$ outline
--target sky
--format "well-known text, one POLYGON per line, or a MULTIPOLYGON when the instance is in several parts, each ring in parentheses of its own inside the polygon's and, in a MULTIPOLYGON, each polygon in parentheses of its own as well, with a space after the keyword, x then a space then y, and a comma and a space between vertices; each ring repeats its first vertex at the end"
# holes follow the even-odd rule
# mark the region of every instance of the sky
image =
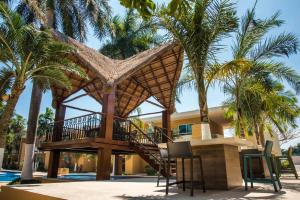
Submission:
MULTIPOLYGON (((280 11, 281 17, 285 22, 280 28, 276 29, 269 34, 274 35, 284 32, 293 32, 300 40, 300 11, 299 13, 300 4, 300 0, 258 0, 256 14, 258 18, 262 18, 269 17, 277 11, 280 11)), ((177 103, 176 108, 177 112, 188 111, 198 109, 198 100, 197 93, 192 90, 185 90, 180 98, 181 100, 181 104, 177 103)), ((15 111, 28 119, 29 106, 31 93, 31 84, 30 82, 26 84, 26 88, 20 98, 15 111)), ((208 107, 220 106, 226 97, 220 88, 216 87, 210 89, 208 92, 208 107)), ((97 111, 101 111, 101 105, 91 98, 87 97, 84 97, 69 104, 70 105, 75 105, 79 107, 97 111)), ((239 0, 236 5, 238 17, 245 14, 246 10, 254 5, 255 0, 239 0)), ((300 73, 300 68, 299 64, 300 60, 300 51, 297 55, 293 55, 288 58, 281 59, 288 65, 292 67, 300 73)), ((230 46, 232 43, 232 39, 226 39, 223 44, 228 47, 218 56, 220 60, 224 61, 231 59, 230 46)), ((88 39, 86 45, 93 48, 98 49, 101 47, 101 42, 93 36, 92 31, 89 29, 88 39)), ((118 0, 109 0, 110 4, 113 10, 113 14, 124 15, 125 9, 120 5, 118 0)), ((51 107, 52 97, 50 92, 46 92, 43 97, 40 112, 44 112, 47 107, 51 107)), ((144 102, 141 107, 143 113, 159 111, 160 109, 144 102)), ((66 118, 82 115, 80 112, 67 109, 66 118)), ((284 146, 286 147, 293 144, 300 143, 300 139, 297 139, 284 146)), ((165 1, 158 0, 155 2, 160 3, 165 1)), ((79 91, 75 96, 81 93, 79 91)), ((300 100, 299 95, 298 98, 300 100)))

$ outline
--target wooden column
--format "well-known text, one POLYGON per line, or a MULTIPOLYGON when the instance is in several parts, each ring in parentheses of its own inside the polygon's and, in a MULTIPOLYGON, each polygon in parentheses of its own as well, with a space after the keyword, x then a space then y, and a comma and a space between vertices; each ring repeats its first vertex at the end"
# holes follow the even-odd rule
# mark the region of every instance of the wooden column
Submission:
POLYGON ((103 96, 102 113, 105 113, 105 115, 102 122, 102 131, 104 134, 106 139, 111 140, 112 140, 113 130, 114 113, 115 105, 115 93, 114 88, 110 87, 111 88, 107 88, 104 95, 103 96))
MULTIPOLYGON (((55 121, 56 123, 54 125, 52 141, 54 142, 56 141, 60 141, 62 134, 63 129, 64 121, 63 121, 65 117, 66 107, 60 103, 57 103, 57 106, 55 116, 55 121)), ((60 154, 60 150, 51 150, 50 153, 48 169, 48 175, 46 175, 50 178, 56 178, 57 176, 59 164, 60 154)))
MULTIPOLYGON (((170 113, 169 110, 164 110, 162 113, 162 127, 167 131, 165 132, 168 137, 171 138, 172 138, 171 125, 170 113)), ((163 138, 163 142, 168 142, 167 138, 163 138)))
POLYGON ((55 121, 53 135, 53 141, 60 141, 61 139, 63 128, 65 116, 66 110, 66 106, 62 105, 64 104, 58 103, 57 106, 55 116, 55 121))
POLYGON ((115 157, 115 175, 122 175, 122 159, 123 159, 121 155, 116 154, 115 157))
POLYGON ((50 178, 57 178, 59 164, 60 156, 60 151, 58 150, 51 150, 50 153, 48 169, 48 172, 47 177, 50 178))
POLYGON ((108 180, 110 179, 111 167, 111 161, 112 149, 109 147, 105 147, 107 148, 98 149, 98 156, 97 165, 96 180, 108 180))

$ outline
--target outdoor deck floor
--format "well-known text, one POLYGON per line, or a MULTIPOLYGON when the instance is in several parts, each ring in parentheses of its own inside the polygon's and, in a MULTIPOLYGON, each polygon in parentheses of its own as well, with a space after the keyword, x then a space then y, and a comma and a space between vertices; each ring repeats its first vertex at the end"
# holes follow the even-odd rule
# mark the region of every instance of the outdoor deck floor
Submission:
POLYGON ((240 187, 232 190, 226 191, 209 190, 205 193, 199 190, 195 190, 195 196, 192 198, 189 195, 189 190, 188 188, 185 193, 175 187, 171 189, 169 196, 165 196, 165 187, 156 187, 156 178, 138 178, 122 180, 106 181, 88 181, 78 182, 54 183, 26 186, 27 185, 18 186, 14 186, 14 188, 31 192, 64 199, 82 199, 86 200, 101 199, 101 200, 108 199, 129 200, 134 199, 148 200, 167 199, 289 199, 299 199, 300 195, 300 181, 292 177, 284 177, 282 180, 283 188, 280 192, 275 193, 271 185, 261 184, 254 184, 255 188, 249 188, 249 191, 244 191, 244 187, 240 187))

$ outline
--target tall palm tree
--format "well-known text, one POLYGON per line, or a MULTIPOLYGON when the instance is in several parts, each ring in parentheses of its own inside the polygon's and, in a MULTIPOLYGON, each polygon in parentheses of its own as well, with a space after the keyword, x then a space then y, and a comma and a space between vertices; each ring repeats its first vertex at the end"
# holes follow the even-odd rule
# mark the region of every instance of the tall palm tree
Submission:
POLYGON ((210 137, 209 120, 208 116, 207 95, 207 91, 210 84, 205 78, 206 71, 210 69, 210 65, 216 61, 215 55, 223 48, 220 44, 221 40, 229 36, 230 33, 236 29, 238 25, 237 22, 238 20, 236 16, 235 5, 228 0, 195 0, 190 6, 180 12, 175 11, 174 15, 170 15, 163 10, 160 18, 161 18, 162 27, 165 27, 182 46, 184 48, 189 64, 188 71, 190 71, 190 78, 194 81, 198 94, 198 99, 200 110, 200 119, 202 126, 203 132, 206 132, 207 136, 210 137))
POLYGON ((17 10, 24 18, 28 23, 35 22, 41 23, 44 26, 58 30, 69 36, 82 42, 86 40, 88 25, 87 27, 88 22, 94 30, 95 35, 100 39, 105 36, 109 29, 109 25, 111 10, 107 0, 63 0, 65 1, 57 0, 40 0, 36 1, 26 0, 22 0, 17 6, 17 10))
MULTIPOLYGON (((54 40, 49 32, 37 30, 32 24, 27 24, 23 19, 16 11, 12 10, 4 3, 0 3, 0 59, 2 66, 0 70, 0 83, 5 83, 11 86, 9 99, 7 100, 0 118, 0 149, 2 152, 5 145, 5 135, 14 110, 19 98, 25 87, 26 81, 33 80, 41 88, 49 88, 51 84, 57 84, 70 89, 71 84, 64 72, 72 73, 84 78, 86 77, 85 72, 79 67, 66 58, 67 55, 73 52, 73 48, 54 40)), ((34 140, 35 133, 27 134, 27 140, 34 140)))
POLYGON ((282 25, 283 21, 279 19, 279 14, 278 12, 269 18, 265 19, 257 19, 255 15, 255 5, 252 9, 248 10, 245 16, 241 20, 240 28, 236 34, 236 40, 232 49, 233 58, 232 60, 221 65, 215 65, 211 71, 212 77, 219 79, 224 83, 224 91, 234 96, 235 102, 237 121, 237 126, 236 130, 238 135, 244 136, 244 130, 242 122, 242 114, 241 91, 244 87, 248 87, 249 80, 254 83, 259 83, 267 89, 273 81, 271 80, 275 79, 279 81, 286 80, 298 94, 300 91, 300 75, 294 70, 283 63, 275 61, 274 58, 289 56, 298 52, 299 42, 296 36, 290 33, 282 33, 277 36, 267 37, 266 34, 274 28, 282 25))
MULTIPOLYGON (((110 8, 107 0, 96 0, 92 1, 88 0, 66 0, 62 1, 58 0, 40 0, 36 1, 24 0, 18 4, 17 9, 18 11, 28 23, 33 22, 38 25, 41 24, 43 27, 56 29, 61 31, 67 35, 83 42, 86 38, 87 26, 87 21, 93 27, 96 35, 100 39, 106 34, 109 29, 110 8)), ((37 128, 38 114, 39 113, 42 96, 42 90, 34 81, 32 92, 32 96, 30 105, 29 122, 27 130, 28 134, 35 133, 37 128)), ((25 160, 32 160, 25 152, 25 160)), ((34 144, 34 140, 28 140, 29 144, 34 144)), ((32 166, 32 162, 27 164, 32 166)))
POLYGON ((125 59, 138 53, 146 50, 156 45, 161 44, 162 39, 157 33, 157 26, 152 19, 145 21, 141 19, 138 15, 133 9, 128 9, 123 19, 118 15, 114 16, 110 26, 112 30, 108 40, 104 43, 100 50, 101 53, 115 59, 125 59))

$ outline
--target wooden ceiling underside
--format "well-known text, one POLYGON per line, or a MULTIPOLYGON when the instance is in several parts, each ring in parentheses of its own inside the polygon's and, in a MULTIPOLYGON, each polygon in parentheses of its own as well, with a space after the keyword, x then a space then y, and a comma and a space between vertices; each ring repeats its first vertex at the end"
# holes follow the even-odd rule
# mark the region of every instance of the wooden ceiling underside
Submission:
MULTIPOLYGON (((125 117, 151 96, 155 98, 163 107, 173 112, 174 108, 175 100, 174 96, 177 82, 178 82, 183 62, 183 53, 182 48, 178 45, 170 45, 169 48, 165 48, 164 51, 159 52, 155 52, 155 56, 152 56, 151 60, 133 67, 123 75, 122 79, 119 81, 115 81, 115 93, 116 99, 115 108, 117 116, 125 117)), ((81 90, 83 90, 100 103, 102 103, 104 86, 107 84, 107 80, 105 80, 99 75, 99 71, 96 72, 94 68, 86 67, 86 61, 79 59, 75 54, 72 58, 76 63, 83 67, 90 78, 86 80, 72 74, 67 74, 72 84, 72 90, 70 91, 58 86, 52 86, 53 104, 55 106, 57 102, 62 102, 71 95, 81 90)), ((115 66, 116 71, 119 69, 115 66)))

